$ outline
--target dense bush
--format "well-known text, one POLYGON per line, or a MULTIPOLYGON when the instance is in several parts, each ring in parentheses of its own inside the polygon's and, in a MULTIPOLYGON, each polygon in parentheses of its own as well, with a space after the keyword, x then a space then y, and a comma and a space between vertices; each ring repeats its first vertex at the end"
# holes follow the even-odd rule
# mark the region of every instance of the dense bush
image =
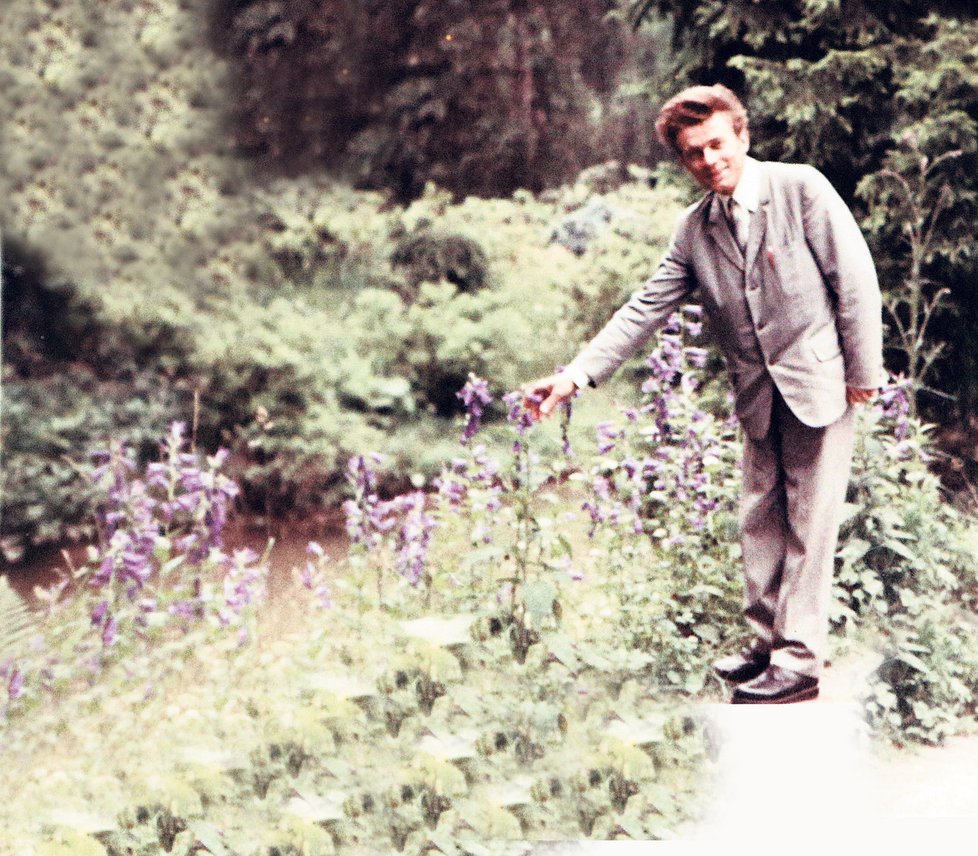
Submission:
MULTIPOLYGON (((888 318, 893 327, 886 343, 895 349, 889 364, 894 371, 905 371, 917 382, 914 354, 942 344, 944 352, 936 364, 929 384, 957 399, 957 417, 970 422, 978 400, 976 323, 974 227, 978 154, 978 67, 973 59, 978 26, 975 4, 959 0, 908 0, 899 4, 847 3, 759 3, 752 0, 629 0, 628 7, 654 31, 671 23, 676 45, 676 83, 670 82, 668 95, 685 83, 724 82, 744 95, 751 115, 752 149, 762 158, 810 163, 823 170, 846 199, 853 201, 858 214, 865 212, 862 195, 874 210, 863 224, 870 238, 886 295, 899 307, 900 321, 888 318), (918 196, 909 206, 892 180, 898 173, 914 182, 942 160, 946 161, 929 179, 934 192, 918 196), (951 291, 920 340, 899 328, 919 325, 922 309, 942 286, 951 291), (905 295, 924 285, 924 295, 905 300, 905 295)), ((931 418, 949 421, 947 396, 924 396, 931 418)), ((663 91, 658 79, 641 82, 652 99, 659 100, 663 91)))

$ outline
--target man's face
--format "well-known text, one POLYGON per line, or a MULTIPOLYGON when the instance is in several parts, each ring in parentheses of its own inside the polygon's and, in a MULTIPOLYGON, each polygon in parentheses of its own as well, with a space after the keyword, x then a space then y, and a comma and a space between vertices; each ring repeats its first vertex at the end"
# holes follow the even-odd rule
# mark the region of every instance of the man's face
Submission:
POLYGON ((677 137, 681 162, 703 188, 723 194, 731 194, 736 187, 742 174, 749 145, 749 135, 745 126, 739 134, 734 130, 732 116, 729 112, 717 112, 700 124, 681 129, 677 137))

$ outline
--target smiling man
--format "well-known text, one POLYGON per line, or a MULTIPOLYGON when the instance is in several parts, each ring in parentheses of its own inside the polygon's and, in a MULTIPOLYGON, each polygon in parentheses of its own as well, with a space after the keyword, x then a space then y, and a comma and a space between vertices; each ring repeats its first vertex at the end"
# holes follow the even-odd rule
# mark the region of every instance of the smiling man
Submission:
POLYGON ((824 176, 810 166, 757 161, 749 157, 748 117, 742 104, 728 88, 716 85, 690 87, 669 100, 660 111, 656 130, 707 194, 682 214, 668 250, 658 268, 564 371, 525 386, 526 404, 538 416, 546 416, 580 388, 604 382, 697 289, 723 353, 735 392, 735 409, 745 435, 740 521, 745 585, 745 615, 755 634, 748 647, 715 663, 716 674, 735 685, 733 703, 784 703, 816 698, 826 644, 833 565, 854 443, 854 405, 871 399, 883 380, 881 298, 872 258, 852 214, 824 176))

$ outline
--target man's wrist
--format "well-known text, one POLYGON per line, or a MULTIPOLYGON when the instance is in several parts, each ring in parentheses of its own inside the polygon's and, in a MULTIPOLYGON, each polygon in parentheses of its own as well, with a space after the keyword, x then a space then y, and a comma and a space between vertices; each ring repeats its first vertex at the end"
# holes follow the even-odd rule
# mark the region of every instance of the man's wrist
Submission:
POLYGON ((591 385, 591 380, 589 376, 580 369, 573 366, 564 369, 562 373, 573 381, 578 390, 582 390, 591 385))

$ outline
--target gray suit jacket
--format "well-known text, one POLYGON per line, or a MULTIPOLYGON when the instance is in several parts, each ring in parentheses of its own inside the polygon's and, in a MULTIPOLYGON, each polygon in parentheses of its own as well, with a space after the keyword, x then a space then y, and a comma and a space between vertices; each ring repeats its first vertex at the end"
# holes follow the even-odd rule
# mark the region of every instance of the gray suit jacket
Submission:
POLYGON ((569 365, 568 370, 586 374, 595 385, 605 381, 699 286, 702 305, 709 316, 734 385, 736 413, 748 435, 759 440, 768 431, 774 385, 800 421, 814 428, 831 424, 847 410, 846 385, 870 389, 883 384, 881 298, 874 265, 865 241, 850 211, 824 176, 810 166, 760 162, 760 203, 751 220, 746 254, 741 252, 730 231, 720 199, 712 192, 683 212, 667 253, 656 271, 569 365))

